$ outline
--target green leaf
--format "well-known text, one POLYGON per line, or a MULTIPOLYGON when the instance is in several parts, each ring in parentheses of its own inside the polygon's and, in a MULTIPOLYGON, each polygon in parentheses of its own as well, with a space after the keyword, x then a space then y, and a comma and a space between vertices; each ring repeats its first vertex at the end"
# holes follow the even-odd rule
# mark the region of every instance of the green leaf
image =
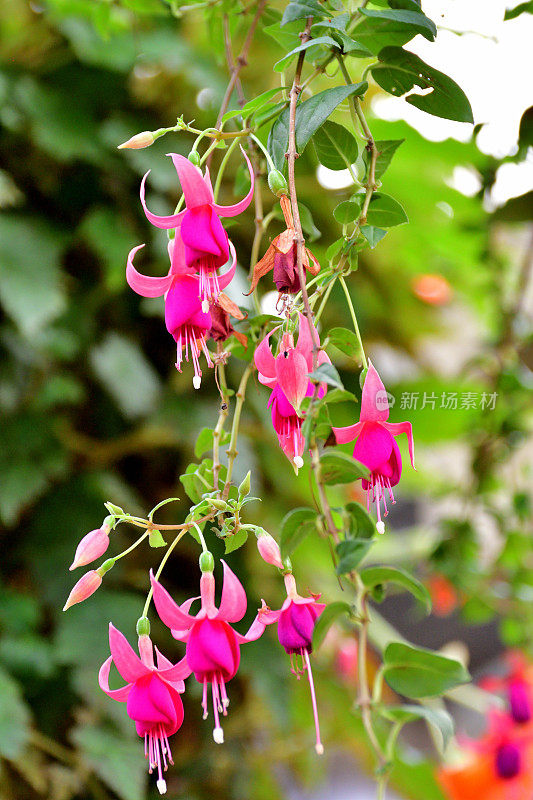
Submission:
POLYGON ((328 405, 343 402, 357 402, 355 395, 347 390, 343 389, 334 389, 327 392, 324 396, 321 401, 324 405, 328 405))
MULTIPOLYGON (((389 27, 389 31, 396 30, 402 31, 407 29, 411 31, 413 36, 417 33, 421 34, 425 38, 430 41, 434 41, 437 33, 437 29, 435 23, 420 11, 416 11, 400 9, 393 9, 373 10, 366 8, 361 8, 360 12, 368 18, 376 20, 386 20, 394 24, 389 27)), ((390 36, 388 40, 390 43, 390 36)))
POLYGON ((504 16, 504 21, 507 21, 516 18, 522 14, 525 13, 533 14, 533 1, 529 0, 528 2, 523 2, 511 9, 506 9, 504 16))
POLYGON ((327 363, 323 363, 317 367, 317 369, 307 375, 314 382, 324 382, 327 384, 339 389, 344 389, 344 388, 339 375, 335 367, 331 364, 327 363))
POLYGON ((335 207, 333 214, 335 220, 341 224, 348 224, 354 221, 359 217, 361 209, 361 204, 353 200, 348 200, 342 202, 335 207))
MULTIPOLYGON (((369 88, 366 82, 345 86, 341 86, 325 90, 300 103, 296 110, 296 138, 298 153, 302 153, 313 134, 321 127, 338 105, 352 95, 360 96, 369 88)), ((289 111, 287 107, 280 115, 272 127, 268 142, 268 149, 277 168, 282 170, 286 161, 285 156, 288 146, 289 122, 289 111)))
POLYGON ((346 13, 314 23, 312 24, 311 31, 323 28, 344 32, 351 16, 346 13))
POLYGON ((337 543, 336 550, 339 560, 336 568, 336 572, 339 576, 350 572, 355 569, 366 555, 368 551, 374 542, 373 539, 350 539, 337 543))
POLYGON ((376 533, 375 522, 361 505, 355 502, 348 502, 344 509, 346 518, 345 525, 345 535, 358 538, 370 538, 374 537, 376 533))
POLYGON ((171 497, 165 499, 161 501, 152 508, 148 515, 148 520, 152 520, 155 513, 158 510, 162 507, 170 503, 179 501, 179 497, 171 497))
POLYGON ((151 529, 149 535, 149 546, 153 548, 165 547, 167 543, 165 541, 160 531, 156 529, 151 529))
MULTIPOLYGON (((420 7, 413 3, 406 9, 384 9, 365 16, 358 24, 356 30, 357 40, 374 54, 378 54, 382 48, 390 45, 403 46, 419 33, 430 39, 434 38, 433 32, 435 25, 421 11, 420 7), (403 14, 409 14, 405 18, 403 14)), ((368 9, 360 9, 363 13, 368 9)))
POLYGON ((160 395, 161 387, 159 378, 152 365, 148 362, 139 348, 131 341, 116 333, 108 333, 102 343, 93 349, 90 354, 90 361, 93 370, 105 389, 111 394, 125 417, 132 419, 152 413, 160 395))
POLYGON ((402 206, 393 198, 387 195, 375 193, 372 196, 367 214, 367 221, 368 225, 386 228, 407 223, 409 220, 402 206))
POLYGON ((238 549, 246 543, 248 536, 248 531, 242 529, 231 535, 224 538, 225 550, 225 554, 230 553, 238 549))
POLYGON ((222 118, 222 121, 225 122, 234 117, 241 116, 245 119, 253 115, 257 111, 262 108, 274 97, 282 91, 283 87, 278 87, 264 92, 248 102, 241 108, 227 111, 222 118))
POLYGON ((388 644, 383 656, 385 671, 385 678, 390 687, 398 693, 408 697, 417 698, 439 695, 458 685, 468 682, 471 678, 465 667, 459 662, 436 653, 432 651, 397 642, 388 644))
POLYGON ((316 649, 320 647, 326 636, 332 624, 338 620, 341 616, 349 616, 353 614, 353 609, 347 602, 337 601, 327 605, 318 619, 313 632, 313 648, 316 649))
POLYGON ((360 230, 363 235, 369 244, 370 248, 374 249, 378 243, 382 240, 387 233, 387 231, 381 228, 369 225, 360 225, 360 230))
POLYGON ((144 800, 146 793, 147 774, 143 759, 139 757, 139 741, 126 739, 121 735, 100 727, 85 724, 74 729, 71 737, 73 741, 80 749, 96 775, 122 800, 144 800))
POLYGON ((315 523, 317 512, 310 508, 302 507, 291 510, 283 519, 281 523, 280 536, 280 547, 282 559, 288 557, 311 531, 316 529, 315 523))
MULTIPOLYGON (((377 180, 385 173, 396 151, 405 140, 406 139, 400 139, 398 140, 376 140, 375 143, 378 153, 375 169, 375 176, 377 180)), ((370 162, 370 153, 365 149, 363 156, 367 169, 368 170, 370 162)))
POLYGON ((443 118, 470 123, 474 121, 470 104, 462 89, 450 78, 427 64, 414 54, 399 47, 385 47, 378 54, 379 63, 371 66, 370 70, 375 80, 384 90, 397 97, 405 94, 417 86, 423 89, 431 89, 430 93, 422 95, 412 93, 405 98, 407 102, 428 113, 443 118))
POLYGON ((319 46, 339 48, 338 43, 332 38, 328 36, 323 36, 315 39, 311 39, 295 48, 288 53, 281 59, 275 63, 273 69, 277 72, 283 72, 286 67, 295 55, 314 46, 319 46))
POLYGON ((424 605, 427 613, 430 612, 432 604, 430 595, 427 589, 423 584, 401 568, 385 566, 367 567, 361 572, 360 576, 365 586, 370 589, 379 584, 393 583, 400 586, 409 592, 424 605))
POLYGON ((327 335, 330 342, 332 344, 348 356, 358 360, 361 354, 360 345, 354 332, 348 329, 338 327, 330 330, 327 335))
POLYGON ((369 478, 369 470, 363 465, 347 454, 340 451, 327 451, 320 457, 321 474, 323 482, 328 485, 332 485, 350 483, 362 478, 369 478))
POLYGON ((319 162, 329 169, 336 170, 343 170, 350 166, 356 161, 358 154, 358 146, 355 137, 343 125, 330 121, 326 121, 316 132, 313 137, 313 141, 319 162))
POLYGON ((306 233, 309 241, 313 242, 320 238, 321 234, 320 230, 316 227, 310 209, 305 205, 299 202, 300 219, 304 233, 306 233))
POLYGON ((284 12, 281 22, 282 26, 290 22, 310 16, 317 17, 324 17, 327 13, 326 9, 316 0, 300 0, 300 2, 290 2, 284 12))
POLYGON ((435 709, 424 706, 411 705, 408 704, 399 706, 387 706, 379 708, 379 713, 388 720, 405 724, 411 721, 419 719, 423 719, 435 728, 441 736, 442 742, 442 750, 446 748, 454 733, 454 724, 453 719, 449 713, 443 709, 435 709))
POLYGON ((22 697, 22 693, 18 685, 4 668, 0 667, 0 753, 3 757, 13 760, 19 758, 27 741, 30 730, 30 712, 22 697))

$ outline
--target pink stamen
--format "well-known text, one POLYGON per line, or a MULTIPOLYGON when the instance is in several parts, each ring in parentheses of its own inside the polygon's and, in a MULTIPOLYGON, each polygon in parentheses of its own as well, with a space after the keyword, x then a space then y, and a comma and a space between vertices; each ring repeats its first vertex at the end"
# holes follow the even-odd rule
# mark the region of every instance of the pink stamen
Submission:
POLYGON ((318 755, 322 755, 324 751, 324 748, 321 742, 320 731, 316 698, 313 678, 309 655, 307 649, 303 649, 302 652, 302 656, 305 660, 307 668, 313 710, 316 734, 316 740, 315 749, 318 755))
POLYGON ((207 719, 208 715, 207 700, 207 678, 204 677, 203 686, 203 696, 202 700, 203 716, 203 720, 207 719))

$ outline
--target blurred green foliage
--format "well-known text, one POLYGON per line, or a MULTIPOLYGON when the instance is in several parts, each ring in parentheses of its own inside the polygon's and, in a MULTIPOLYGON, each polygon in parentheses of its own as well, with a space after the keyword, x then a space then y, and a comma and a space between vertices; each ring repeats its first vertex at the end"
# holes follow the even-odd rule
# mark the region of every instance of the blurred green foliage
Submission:
MULTIPOLYGON (((157 275, 165 270, 166 242, 146 223, 137 197, 141 176, 150 168, 149 205, 157 213, 168 213, 178 194, 175 174, 164 154, 170 149, 186 154, 192 141, 190 134, 171 135, 143 151, 119 152, 115 147, 138 131, 172 125, 179 114, 201 127, 213 124, 226 84, 221 11, 174 18, 159 0, 51 0, 45 5, 7 0, 0 11, 0 301, 3 313, 0 334, 2 576, 0 586, 0 788, 5 800, 40 797, 142 800, 148 791, 140 743, 122 709, 97 689, 96 671, 106 656, 109 619, 132 639, 144 599, 147 565, 158 552, 145 549, 116 566, 94 598, 62 615, 61 608, 74 580, 67 570, 78 540, 105 517, 104 501, 110 499, 139 514, 171 494, 182 500, 160 512, 161 521, 180 521, 188 506, 178 478, 193 458, 197 433, 217 420, 218 394, 209 377, 198 394, 174 368, 174 344, 162 324, 162 302, 138 299, 124 284, 125 258, 132 245, 146 241, 145 263, 157 275)), ((531 264, 528 196, 511 202, 491 217, 482 209, 483 190, 490 189, 498 163, 480 153, 473 142, 428 142, 405 124, 373 120, 371 129, 378 140, 404 140, 382 180, 384 192, 399 200, 410 219, 361 256, 350 285, 368 350, 393 366, 388 387, 398 399, 402 393, 498 392, 496 410, 393 409, 393 419, 411 418, 422 465, 417 474, 406 471, 401 496, 416 499, 416 516, 397 517, 398 532, 379 545, 390 560, 419 565, 422 580, 435 569, 457 585, 469 624, 500 616, 505 643, 526 646, 532 638, 533 567, 527 531, 531 518, 524 453, 533 351, 521 302, 523 273, 531 264), (413 290, 413 279, 427 272, 445 276, 455 296, 443 311, 422 302, 413 290), (465 197, 447 183, 457 165, 477 168, 484 188, 476 197, 465 197), (429 520, 422 510, 437 499, 444 509, 446 498, 458 499, 452 514, 429 520), (464 471, 444 469, 446 446, 462 444, 464 471), (455 342, 455 366, 428 346, 432 337, 455 342), (488 556, 482 535, 488 519, 498 545, 488 556), (471 360, 456 359, 464 346, 471 360)), ((169 796, 233 798, 283 796, 292 777, 309 788, 325 775, 311 752, 306 687, 292 682, 272 635, 243 651, 243 669, 234 684, 225 751, 216 750, 200 720, 198 686, 186 692, 186 722, 174 746, 175 769, 170 778, 169 796)), ((265 391, 255 382, 245 405, 237 479, 252 467, 262 504, 249 505, 248 518, 276 533, 286 511, 309 503, 307 471, 292 479, 269 425, 265 391)), ((358 721, 334 675, 331 653, 325 648, 318 657, 317 682, 325 740, 368 763, 358 721)), ((347 192, 319 189, 315 175, 317 156, 326 144, 317 140, 298 161, 299 193, 321 235, 312 248, 320 261, 341 232, 332 212, 347 192)), ((253 95, 279 85, 272 66, 287 50, 265 32, 259 31, 243 79, 253 95)), ((307 539, 294 554, 303 583, 343 599, 327 570, 327 545, 307 539)), ((249 544, 230 559, 250 588, 250 620, 263 592, 275 598, 280 588, 249 544)), ((440 798, 427 762, 395 768, 396 785, 409 797, 440 798)), ((167 581, 181 598, 190 595, 197 581, 196 552, 186 544, 171 560, 167 581)), ((230 231, 239 255, 243 293, 253 232, 252 209, 230 231)), ((325 330, 348 318, 341 290, 336 286, 322 318, 325 330)), ((331 346, 345 387, 359 396, 356 363, 331 346)), ((334 425, 353 421, 353 404, 331 406, 334 425)), ((231 203, 238 159, 233 160, 222 190, 231 203)), ((131 532, 124 525, 114 536, 117 549, 129 546, 131 532)), ((234 359, 227 370, 234 386, 243 364, 234 359)), ((349 485, 331 490, 341 501, 352 495, 349 485)), ((333 120, 349 128, 348 112, 339 110, 333 120)), ((264 189, 267 212, 275 198, 264 189)), ((165 643, 169 657, 182 655, 165 643)))

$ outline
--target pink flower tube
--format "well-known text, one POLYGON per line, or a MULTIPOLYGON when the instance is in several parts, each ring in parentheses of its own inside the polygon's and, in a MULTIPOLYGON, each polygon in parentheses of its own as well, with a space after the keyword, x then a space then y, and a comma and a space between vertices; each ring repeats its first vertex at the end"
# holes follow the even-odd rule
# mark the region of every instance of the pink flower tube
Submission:
POLYGON ((154 664, 152 642, 147 634, 140 635, 138 641, 140 658, 136 655, 123 634, 110 623, 109 630, 109 639, 111 654, 99 670, 99 686, 106 694, 119 702, 126 702, 127 715, 134 721, 138 735, 144 738, 145 756, 148 760, 150 774, 157 768, 157 788, 161 794, 166 793, 166 783, 162 774, 172 762, 169 739, 182 726, 184 715, 180 694, 184 691, 183 679, 191 673, 185 658, 174 665, 156 649, 157 668, 154 664), (109 686, 109 674, 112 661, 127 684, 123 688, 112 690, 109 686))
POLYGON ((214 602, 215 583, 212 571, 203 571, 200 582, 201 608, 195 617, 189 614, 190 607, 196 598, 191 598, 180 606, 172 598, 163 586, 151 575, 154 602, 161 621, 170 628, 174 638, 186 642, 186 660, 198 682, 203 685, 202 706, 205 720, 208 715, 207 687, 210 683, 215 724, 213 736, 215 742, 224 743, 223 730, 220 723, 219 712, 226 716, 229 703, 225 684, 236 675, 240 661, 240 645, 258 639, 266 626, 258 616, 245 636, 236 632, 229 623, 238 622, 244 616, 247 604, 246 593, 240 582, 224 561, 224 577, 221 601, 218 609, 214 602))

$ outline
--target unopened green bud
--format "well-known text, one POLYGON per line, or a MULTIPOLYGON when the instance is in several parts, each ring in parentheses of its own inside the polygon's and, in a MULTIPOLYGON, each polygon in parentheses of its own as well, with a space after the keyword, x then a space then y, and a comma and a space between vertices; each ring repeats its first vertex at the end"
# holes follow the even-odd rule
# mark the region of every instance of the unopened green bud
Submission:
POLYGON ((200 157, 199 153, 195 150, 192 150, 188 155, 187 157, 189 161, 193 164, 198 167, 200 167, 200 157))
POLYGON ((107 516, 106 516, 103 522, 101 527, 107 531, 111 530, 114 524, 115 519, 113 516, 109 515, 107 516))
POLYGON ((101 577, 112 568, 115 564, 115 558, 110 558, 105 561, 96 571, 101 577))
POLYGON ((200 569, 202 573, 209 572, 213 572, 214 566, 214 559, 212 553, 209 551, 205 551, 201 553, 199 559, 199 563, 200 569))
POLYGON ((238 492, 239 496, 244 497, 248 495, 250 491, 251 481, 251 473, 249 470, 247 474, 241 483, 238 488, 238 492))
POLYGON ((212 506, 218 510, 220 511, 224 511, 228 508, 228 504, 223 500, 216 498, 210 500, 212 506))
POLYGON ((268 185, 271 191, 278 197, 284 194, 288 194, 288 188, 286 179, 280 171, 276 169, 272 169, 268 175, 268 185))
POLYGON ((150 635, 150 624, 149 620, 146 616, 142 616, 137 620, 136 627, 136 631, 138 636, 145 635, 150 635))

